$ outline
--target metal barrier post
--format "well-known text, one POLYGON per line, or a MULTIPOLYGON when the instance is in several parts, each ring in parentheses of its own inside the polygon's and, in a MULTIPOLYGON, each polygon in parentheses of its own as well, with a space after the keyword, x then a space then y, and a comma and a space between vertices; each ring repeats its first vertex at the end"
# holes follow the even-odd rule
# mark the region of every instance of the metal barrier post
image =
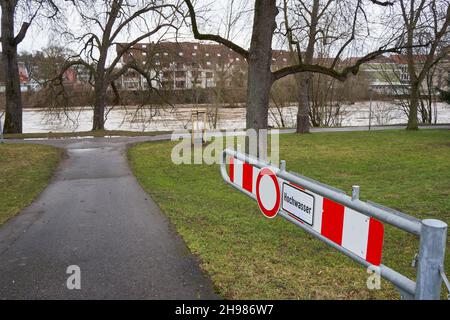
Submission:
POLYGON ((445 250, 447 238, 447 224, 441 221, 433 219, 423 219, 420 235, 420 247, 419 251, 415 299, 424 300, 436 300, 440 299, 440 296, 442 280, 440 272, 440 268, 443 266, 445 254, 445 250))

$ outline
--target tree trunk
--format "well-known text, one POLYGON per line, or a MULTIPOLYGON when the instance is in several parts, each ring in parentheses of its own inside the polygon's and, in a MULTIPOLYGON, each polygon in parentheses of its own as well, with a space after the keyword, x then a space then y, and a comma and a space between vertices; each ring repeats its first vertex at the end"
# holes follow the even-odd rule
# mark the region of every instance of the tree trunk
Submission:
POLYGON ((95 95, 94 105, 93 124, 92 130, 104 130, 105 117, 106 95, 106 88, 103 81, 96 78, 94 91, 95 95))
POLYGON ((108 48, 108 41, 105 39, 109 37, 109 33, 105 32, 103 42, 103 46, 100 47, 100 56, 98 62, 95 76, 94 95, 95 93, 94 104, 93 125, 92 130, 104 130, 107 89, 109 85, 109 76, 106 71, 105 67, 107 58, 108 48))
POLYGON ((1 7, 2 11, 1 24, 2 54, 3 69, 5 80, 5 119, 3 133, 22 133, 22 109, 19 72, 17 61, 17 44, 15 44, 14 31, 14 14, 16 5, 16 1, 1 1, 1 7))
POLYGON ((407 130, 417 130, 418 128, 418 116, 417 116, 419 100, 419 89, 420 83, 413 82, 411 83, 410 102, 410 107, 409 111, 408 118, 407 130))
MULTIPOLYGON (((269 106, 270 90, 273 83, 273 77, 271 72, 272 54, 272 41, 273 33, 276 27, 275 18, 278 12, 275 0, 260 0, 255 2, 255 10, 251 43, 249 51, 248 64, 247 108, 246 123, 247 129, 255 129, 259 134, 259 129, 268 129, 268 110, 269 106)), ((257 156, 265 159, 267 155, 267 136, 260 139, 258 134, 258 147, 257 156)))
MULTIPOLYGON (((310 111, 309 96, 309 88, 311 80, 311 74, 309 72, 299 75, 298 80, 299 89, 298 98, 298 104, 297 122, 296 133, 310 133, 310 122, 309 115, 310 111)), ((316 37, 318 23, 319 17, 319 8, 320 0, 314 0, 312 4, 311 14, 310 12, 311 21, 309 26, 308 37, 308 44, 306 50, 304 59, 304 63, 309 64, 313 63, 313 58, 315 49, 316 37)))
POLYGON ((298 107, 296 133, 310 133, 310 119, 309 115, 310 111, 309 100, 309 92, 310 76, 309 72, 304 74, 300 74, 298 84, 299 82, 299 90, 298 103, 299 103, 298 107))

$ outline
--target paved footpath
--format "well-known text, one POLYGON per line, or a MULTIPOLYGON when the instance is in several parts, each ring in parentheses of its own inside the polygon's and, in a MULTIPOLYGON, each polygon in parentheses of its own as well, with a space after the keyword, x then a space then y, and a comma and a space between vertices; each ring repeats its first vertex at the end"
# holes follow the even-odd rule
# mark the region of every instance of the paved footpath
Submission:
POLYGON ((0 299, 200 299, 217 299, 210 282, 200 269, 198 263, 156 205, 140 186, 128 167, 126 156, 126 142, 150 139, 101 139, 50 140, 45 143, 65 148, 67 153, 51 183, 33 203, 21 213, 0 228, 0 299), (66 284, 68 276, 66 272, 68 265, 78 265, 81 270, 81 290, 68 290, 66 284))

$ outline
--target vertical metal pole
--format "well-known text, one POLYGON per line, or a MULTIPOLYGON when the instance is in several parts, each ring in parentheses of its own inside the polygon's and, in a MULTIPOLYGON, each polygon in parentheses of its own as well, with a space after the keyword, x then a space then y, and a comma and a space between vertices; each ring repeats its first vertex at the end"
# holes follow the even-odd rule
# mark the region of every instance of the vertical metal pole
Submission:
POLYGON ((415 299, 422 300, 436 300, 440 299, 440 295, 442 280, 440 273, 440 267, 444 264, 445 251, 447 236, 447 224, 441 221, 433 219, 424 219, 422 223, 420 239, 420 244, 417 275, 415 299))
POLYGON ((372 91, 373 93, 372 89, 369 89, 370 98, 369 107, 369 131, 371 130, 371 126, 372 110, 372 91))
POLYGON ((3 115, 1 115, 0 118, 0 142, 4 143, 3 142, 3 134, 2 123, 2 119, 3 115))
POLYGON ((352 187, 352 200, 359 200, 360 192, 360 186, 355 185, 353 186, 352 187))
POLYGON ((202 138, 202 143, 206 143, 206 131, 207 119, 207 115, 206 110, 203 114, 203 121, 202 138))
POLYGON ((280 163, 280 170, 282 171, 286 171, 286 162, 285 160, 281 160, 280 163))
POLYGON ((194 145, 195 140, 194 133, 195 133, 194 114, 195 113, 191 112, 191 120, 192 124, 191 139, 191 145, 194 145))

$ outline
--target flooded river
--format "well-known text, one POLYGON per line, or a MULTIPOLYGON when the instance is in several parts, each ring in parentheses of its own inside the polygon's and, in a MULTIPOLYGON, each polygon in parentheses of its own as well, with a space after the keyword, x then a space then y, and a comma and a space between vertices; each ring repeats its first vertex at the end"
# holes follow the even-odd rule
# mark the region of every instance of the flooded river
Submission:
MULTIPOLYGON (((207 127, 212 128, 215 121, 217 129, 240 129, 245 128, 245 108, 217 108, 209 108, 205 105, 197 106, 182 106, 175 108, 141 109, 130 107, 126 108, 114 108, 109 111, 105 125, 106 129, 113 130, 146 131, 173 131, 192 127, 191 117, 195 111, 206 111, 207 127)), ((92 108, 76 108, 63 114, 49 113, 41 109, 25 109, 23 117, 23 133, 36 132, 56 132, 87 131, 91 129, 92 123, 92 108)), ((371 125, 406 124, 407 118, 401 107, 391 102, 374 101, 372 107, 371 125)), ((361 102, 350 105, 342 106, 340 115, 329 125, 339 126, 364 126, 369 124, 369 102, 361 102)), ((294 127, 297 109, 294 105, 281 109, 281 116, 279 110, 274 108, 270 110, 269 121, 271 127, 280 127, 282 118, 285 127, 294 127)), ((450 106, 444 103, 437 103, 433 106, 437 112, 437 123, 450 123, 450 106)), ((200 115, 200 120, 205 116, 200 115)))

